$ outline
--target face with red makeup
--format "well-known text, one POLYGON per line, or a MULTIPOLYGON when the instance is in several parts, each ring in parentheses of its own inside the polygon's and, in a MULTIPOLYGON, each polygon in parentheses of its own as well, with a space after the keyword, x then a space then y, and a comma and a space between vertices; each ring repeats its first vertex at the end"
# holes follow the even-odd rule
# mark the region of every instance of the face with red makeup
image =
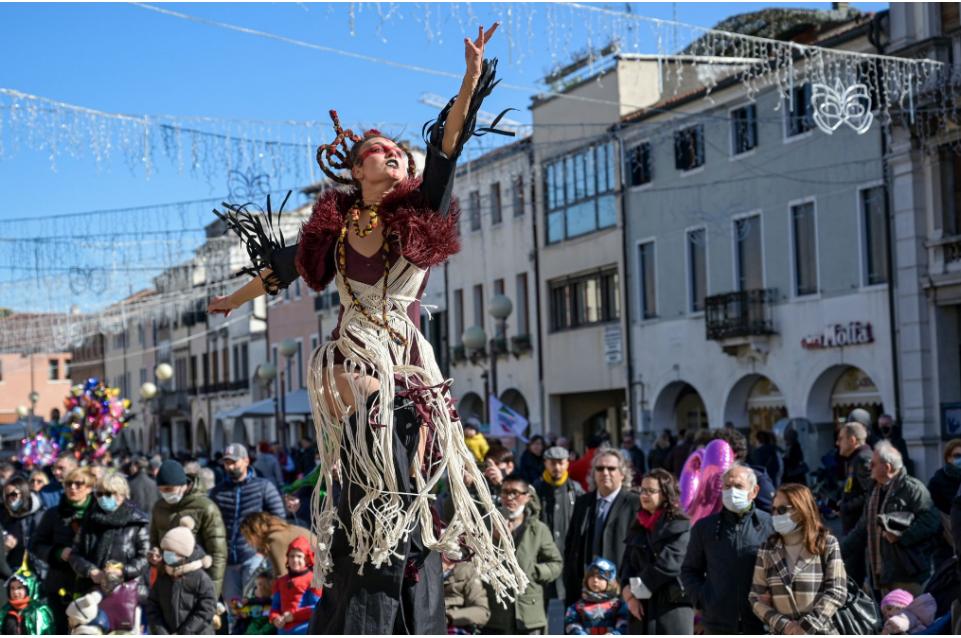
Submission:
POLYGON ((362 142, 359 147, 352 155, 355 159, 352 171, 353 177, 362 184, 392 186, 407 177, 407 155, 395 142, 383 137, 372 137, 362 142))

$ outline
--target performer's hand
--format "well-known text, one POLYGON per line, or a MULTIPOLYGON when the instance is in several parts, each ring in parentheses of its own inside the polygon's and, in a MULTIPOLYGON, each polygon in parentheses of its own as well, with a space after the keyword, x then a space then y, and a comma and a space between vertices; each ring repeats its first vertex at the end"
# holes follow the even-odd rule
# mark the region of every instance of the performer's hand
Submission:
POLYGON ((898 543, 900 538, 899 536, 888 531, 883 531, 882 535, 886 541, 892 544, 898 543))
POLYGON ((219 297, 215 297, 209 302, 207 310, 209 314, 223 313, 225 317, 229 316, 230 312, 234 310, 236 306, 232 301, 230 296, 223 296, 219 297))
POLYGON ((467 71, 467 75, 473 78, 478 78, 481 72, 485 46, 499 26, 499 23, 495 22, 493 26, 485 32, 484 27, 479 25, 478 37, 474 42, 465 37, 465 56, 467 71))

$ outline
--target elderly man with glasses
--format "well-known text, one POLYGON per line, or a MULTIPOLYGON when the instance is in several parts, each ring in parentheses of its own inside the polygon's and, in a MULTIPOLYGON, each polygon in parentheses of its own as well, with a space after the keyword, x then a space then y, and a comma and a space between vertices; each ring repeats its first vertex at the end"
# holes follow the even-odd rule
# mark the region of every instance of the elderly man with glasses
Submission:
POLYGON ((565 604, 569 606, 578 600, 586 569, 598 555, 620 564, 624 549, 624 542, 640 506, 639 496, 629 490, 632 480, 631 464, 619 450, 607 448, 599 450, 593 457, 589 481, 590 491, 577 498, 565 541, 563 582, 565 591, 565 604))

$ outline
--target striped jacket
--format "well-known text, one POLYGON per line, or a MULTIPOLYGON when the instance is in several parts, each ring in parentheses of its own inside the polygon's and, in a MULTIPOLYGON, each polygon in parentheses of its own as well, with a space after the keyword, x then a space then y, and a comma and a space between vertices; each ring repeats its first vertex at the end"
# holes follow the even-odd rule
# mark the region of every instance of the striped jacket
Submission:
POLYGON ((833 535, 828 534, 824 556, 813 556, 803 549, 793 569, 789 570, 782 538, 775 533, 758 550, 749 601, 755 614, 766 624, 772 634, 783 634, 790 621, 797 621, 806 634, 832 634, 837 632, 832 620, 834 614, 845 601, 847 593, 847 576, 838 541, 833 535))

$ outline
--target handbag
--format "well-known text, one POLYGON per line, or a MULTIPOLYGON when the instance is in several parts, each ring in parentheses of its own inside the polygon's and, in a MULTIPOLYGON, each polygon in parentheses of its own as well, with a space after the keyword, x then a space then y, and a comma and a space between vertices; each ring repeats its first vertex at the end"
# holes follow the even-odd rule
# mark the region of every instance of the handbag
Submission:
POLYGON ((832 620, 837 630, 840 635, 873 635, 879 632, 882 625, 880 615, 874 601, 849 575, 847 581, 847 592, 845 602, 835 613, 832 620))
POLYGON ((109 592, 104 592, 99 607, 107 616, 110 622, 110 626, 113 631, 131 631, 135 629, 137 611, 139 602, 139 584, 136 579, 119 584, 109 592))

